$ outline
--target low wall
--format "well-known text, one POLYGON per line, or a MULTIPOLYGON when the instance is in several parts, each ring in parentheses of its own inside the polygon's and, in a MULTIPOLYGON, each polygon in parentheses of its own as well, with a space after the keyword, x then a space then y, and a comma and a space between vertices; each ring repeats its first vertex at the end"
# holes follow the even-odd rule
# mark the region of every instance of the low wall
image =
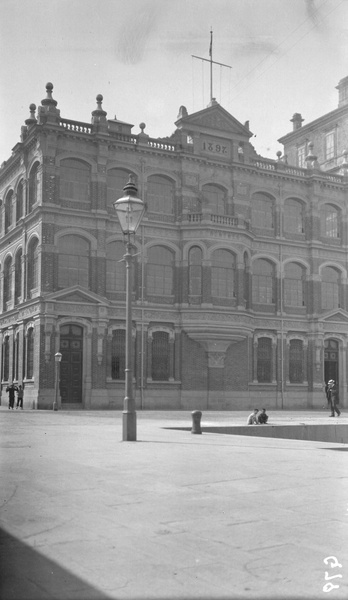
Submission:
POLYGON ((202 427, 202 432, 218 433, 228 435, 240 435, 256 437, 266 437, 303 440, 312 441, 318 441, 336 443, 343 443, 348 444, 348 424, 314 425, 297 425, 247 425, 226 427, 212 426, 202 427))

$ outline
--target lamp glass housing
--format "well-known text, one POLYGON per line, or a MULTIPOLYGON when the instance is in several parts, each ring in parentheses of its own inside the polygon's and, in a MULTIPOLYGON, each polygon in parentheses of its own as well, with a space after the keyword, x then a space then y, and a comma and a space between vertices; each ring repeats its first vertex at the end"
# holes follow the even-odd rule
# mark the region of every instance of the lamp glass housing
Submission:
POLYGON ((55 362, 61 362, 62 358, 62 354, 59 352, 58 351, 55 355, 55 362))
POLYGON ((136 197, 128 195, 119 199, 113 203, 116 212, 119 220, 122 231, 125 235, 133 234, 137 231, 145 210, 145 206, 142 200, 136 197))
POLYGON ((141 199, 137 197, 137 189, 132 179, 132 175, 130 175, 129 180, 125 187, 123 188, 124 196, 113 203, 114 208, 118 217, 123 234, 127 235, 134 234, 137 230, 145 211, 145 204, 141 199))

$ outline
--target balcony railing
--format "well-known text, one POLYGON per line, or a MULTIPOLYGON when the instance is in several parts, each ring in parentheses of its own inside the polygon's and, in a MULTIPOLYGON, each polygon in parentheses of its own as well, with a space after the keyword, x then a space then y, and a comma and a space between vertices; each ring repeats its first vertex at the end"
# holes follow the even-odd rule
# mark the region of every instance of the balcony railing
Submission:
POLYGON ((136 145, 137 143, 137 136, 130 135, 114 132, 112 132, 112 138, 118 140, 118 141, 127 142, 136 145))
POLYGON ((224 225, 236 227, 238 226, 238 218, 229 216, 211 214, 210 217, 211 222, 214 223, 221 225, 224 225))
POLYGON ((305 168, 295 167, 287 164, 280 161, 276 161, 259 158, 257 159, 251 159, 251 163, 253 166, 263 170, 274 172, 278 172, 282 174, 287 174, 293 176, 304 178, 314 174, 316 176, 324 178, 325 180, 340 184, 344 181, 341 175, 332 174, 324 171, 319 171, 315 170, 314 173, 309 169, 305 168))
POLYGON ((66 130, 78 133, 92 134, 92 125, 87 123, 79 122, 74 121, 66 119, 61 119, 59 125, 66 130))
POLYGON ((147 144, 148 142, 148 146, 154 149, 157 149, 166 151, 173 152, 176 150, 176 146, 173 144, 168 143, 149 138, 147 144))
POLYGON ((242 221, 236 217, 222 215, 212 214, 193 213, 183 214, 182 220, 183 222, 194 223, 211 223, 224 226, 231 227, 235 227, 242 226, 243 228, 247 228, 247 224, 244 220, 242 221))

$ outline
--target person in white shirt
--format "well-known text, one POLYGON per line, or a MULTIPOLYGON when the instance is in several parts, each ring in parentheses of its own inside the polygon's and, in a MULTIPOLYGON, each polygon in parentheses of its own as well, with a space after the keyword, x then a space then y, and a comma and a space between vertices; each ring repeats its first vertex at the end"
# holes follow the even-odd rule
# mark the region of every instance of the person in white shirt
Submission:
POLYGON ((258 410, 256 407, 253 412, 253 413, 250 414, 247 420, 247 425, 253 425, 253 424, 257 425, 258 423, 257 416, 258 410))

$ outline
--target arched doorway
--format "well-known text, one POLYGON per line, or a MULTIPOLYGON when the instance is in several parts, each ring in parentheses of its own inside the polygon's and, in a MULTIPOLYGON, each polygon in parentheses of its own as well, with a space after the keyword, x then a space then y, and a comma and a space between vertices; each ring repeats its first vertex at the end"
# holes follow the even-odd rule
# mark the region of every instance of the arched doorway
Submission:
POLYGON ((77 325, 70 324, 61 326, 60 331, 60 350, 62 357, 60 372, 60 390, 61 400, 63 405, 82 404, 82 377, 83 355, 83 328, 77 325))
POLYGON ((324 378, 326 384, 331 378, 336 382, 337 386, 339 382, 339 371, 338 367, 339 355, 339 346, 337 340, 330 339, 325 341, 324 346, 324 378))

